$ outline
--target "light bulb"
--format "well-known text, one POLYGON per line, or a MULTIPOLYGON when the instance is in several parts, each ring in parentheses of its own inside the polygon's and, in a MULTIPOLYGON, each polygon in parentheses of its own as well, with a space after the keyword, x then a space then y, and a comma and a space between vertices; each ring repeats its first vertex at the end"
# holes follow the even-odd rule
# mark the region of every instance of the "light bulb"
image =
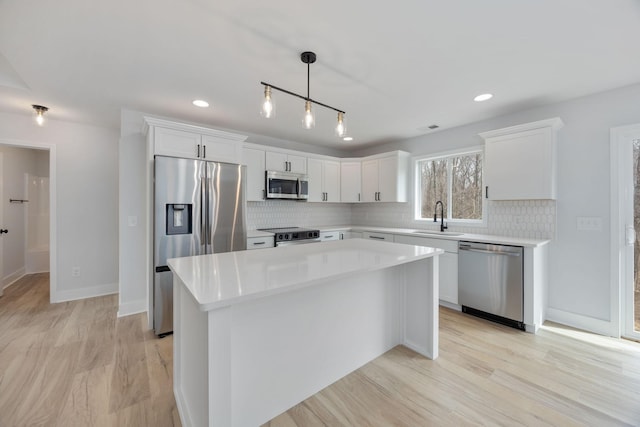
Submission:
POLYGON ((305 113, 303 119, 303 124, 306 129, 312 129, 315 125, 315 118, 313 112, 311 108, 311 101, 307 100, 306 102, 305 100, 305 113))
POLYGON ((271 93, 271 86, 265 86, 264 97, 261 110, 261 116, 265 118, 270 118, 274 117, 275 113, 275 104, 272 98, 271 93))
POLYGON ((43 126, 44 122, 44 113, 49 110, 47 109, 49 108, 39 105, 31 105, 34 110, 36 115, 35 114, 35 119, 36 123, 40 126, 43 126))
POLYGON ((337 124, 335 130, 336 135, 341 138, 346 135, 346 124, 344 118, 344 113, 340 112, 338 112, 337 124))

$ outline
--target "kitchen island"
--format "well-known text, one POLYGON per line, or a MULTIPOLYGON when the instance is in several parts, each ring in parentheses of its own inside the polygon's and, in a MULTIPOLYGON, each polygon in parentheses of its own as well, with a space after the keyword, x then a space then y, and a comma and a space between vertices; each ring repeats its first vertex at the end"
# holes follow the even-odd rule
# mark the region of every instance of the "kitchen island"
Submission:
POLYGON ((397 345, 404 345, 431 359, 438 356, 438 256, 443 250, 409 245, 353 239, 311 244, 172 259, 167 262, 174 274, 174 392, 183 426, 253 426, 260 425, 389 350, 397 345))

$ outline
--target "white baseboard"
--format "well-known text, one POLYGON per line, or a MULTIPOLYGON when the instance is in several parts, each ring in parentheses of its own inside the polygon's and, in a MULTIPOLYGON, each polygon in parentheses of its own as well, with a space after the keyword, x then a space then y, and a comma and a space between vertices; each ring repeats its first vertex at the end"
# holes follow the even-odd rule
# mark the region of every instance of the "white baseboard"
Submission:
POLYGON ((458 311, 461 311, 461 306, 457 304, 451 303, 447 301, 441 300, 439 300, 439 305, 445 307, 458 311))
POLYGON ((147 303, 146 299, 144 300, 140 300, 124 303, 120 303, 118 311, 117 317, 122 317, 126 316, 140 313, 147 312, 147 303))
POLYGON ((6 289, 7 288, 16 282, 20 279, 26 274, 25 272, 25 268, 23 267, 16 271, 2 278, 2 289, 6 289))
POLYGON ((546 320, 562 324, 583 330, 606 336, 616 336, 612 334, 613 326, 610 321, 603 320, 577 314, 549 307, 546 309, 546 320))
POLYGON ((68 290, 57 290, 53 296, 52 294, 52 301, 53 303, 69 301, 89 298, 119 293, 118 292, 118 286, 118 283, 100 285, 91 287, 68 290))

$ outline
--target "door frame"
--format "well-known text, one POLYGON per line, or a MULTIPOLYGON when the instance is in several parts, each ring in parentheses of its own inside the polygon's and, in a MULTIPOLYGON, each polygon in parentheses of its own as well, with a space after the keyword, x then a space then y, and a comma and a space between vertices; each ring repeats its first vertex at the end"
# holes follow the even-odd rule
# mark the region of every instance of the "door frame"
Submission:
POLYGON ((633 246, 626 245, 626 232, 627 224, 633 224, 633 184, 633 171, 628 165, 629 160, 632 156, 632 141, 640 138, 640 123, 631 125, 611 128, 610 135, 611 215, 611 313, 612 335, 617 336, 622 336, 634 339, 640 339, 640 333, 634 332, 633 317, 629 313, 633 313, 634 289, 633 276, 634 272, 633 261, 633 246))
POLYGON ((56 147, 54 144, 26 141, 0 138, 0 145, 10 146, 18 148, 45 150, 49 152, 49 193, 50 203, 49 228, 50 238, 49 242, 50 264, 50 303, 57 302, 57 203, 56 188, 57 184, 56 157, 56 147))

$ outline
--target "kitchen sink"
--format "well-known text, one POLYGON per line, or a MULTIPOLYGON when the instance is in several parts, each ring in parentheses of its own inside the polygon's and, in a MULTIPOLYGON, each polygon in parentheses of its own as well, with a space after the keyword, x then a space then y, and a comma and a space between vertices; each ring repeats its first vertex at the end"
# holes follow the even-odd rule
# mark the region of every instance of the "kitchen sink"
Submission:
POLYGON ((451 232, 446 231, 442 232, 440 231, 424 230, 416 230, 412 232, 416 234, 435 235, 458 236, 461 236, 465 233, 451 232))

